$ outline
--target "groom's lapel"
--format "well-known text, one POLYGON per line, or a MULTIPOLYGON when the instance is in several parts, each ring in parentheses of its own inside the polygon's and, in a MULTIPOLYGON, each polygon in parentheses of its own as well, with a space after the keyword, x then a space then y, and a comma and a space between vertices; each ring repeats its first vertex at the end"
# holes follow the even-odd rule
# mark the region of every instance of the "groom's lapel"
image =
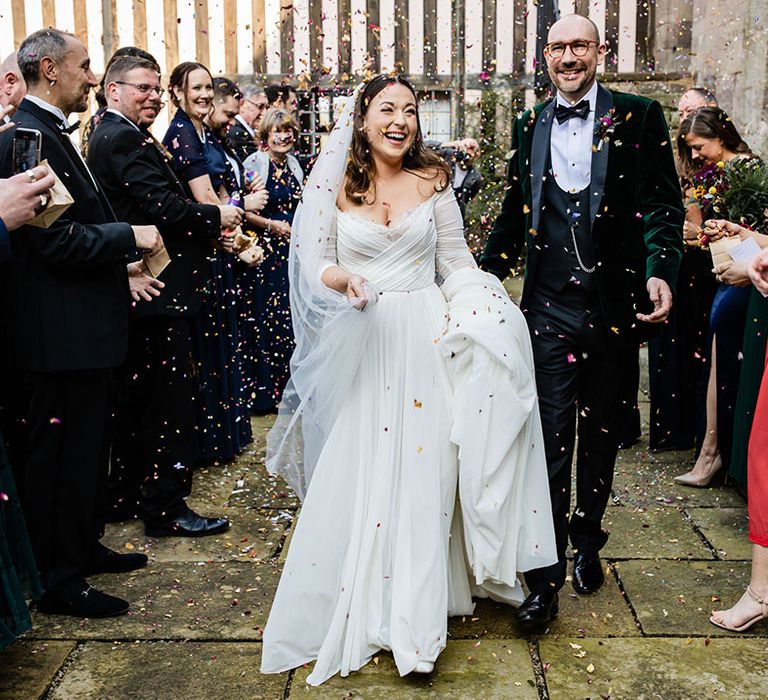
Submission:
MULTIPOLYGON (((590 204, 590 221, 593 226, 597 214, 599 205, 602 200, 605 186, 610 145, 608 139, 604 140, 601 147, 599 134, 595 133, 593 140, 593 151, 591 165, 590 204)), ((598 83, 595 114, 595 132, 599 131, 598 126, 599 120, 609 114, 613 104, 613 96, 608 90, 598 83)))
POLYGON ((542 110, 535 125, 531 153, 531 185, 532 199, 531 203, 532 213, 532 227, 534 231, 538 231, 541 208, 542 191, 546 168, 549 158, 549 154, 552 120, 554 116, 554 99, 542 110))

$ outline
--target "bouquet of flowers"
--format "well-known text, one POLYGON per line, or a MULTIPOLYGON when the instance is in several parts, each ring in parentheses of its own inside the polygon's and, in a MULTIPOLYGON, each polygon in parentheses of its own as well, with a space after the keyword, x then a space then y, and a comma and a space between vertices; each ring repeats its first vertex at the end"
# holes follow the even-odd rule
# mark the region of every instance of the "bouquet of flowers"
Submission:
MULTIPOLYGON (((737 158, 727 163, 720 162, 704 165, 692 178, 692 200, 711 213, 711 217, 725 219, 754 230, 763 231, 768 227, 768 168, 761 159, 754 157, 737 158)), ((707 247, 709 242, 706 235, 701 235, 700 240, 702 247, 707 247)))

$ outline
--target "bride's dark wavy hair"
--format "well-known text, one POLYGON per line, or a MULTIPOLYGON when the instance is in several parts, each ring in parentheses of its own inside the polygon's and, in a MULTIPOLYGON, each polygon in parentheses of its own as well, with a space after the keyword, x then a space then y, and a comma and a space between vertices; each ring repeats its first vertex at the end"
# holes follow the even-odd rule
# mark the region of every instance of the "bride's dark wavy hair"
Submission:
POLYGON ((364 118, 373 99, 388 86, 395 84, 402 84, 413 94, 416 105, 417 129, 411 148, 407 151, 403 160, 403 169, 425 178, 424 171, 442 175, 442 182, 438 191, 445 189, 451 181, 451 170, 443 159, 425 145, 418 117, 418 100, 414 88, 407 79, 400 75, 380 74, 370 80, 360 92, 354 113, 354 128, 346 174, 345 192, 347 199, 358 205, 364 204, 367 195, 373 191, 375 198, 375 186, 374 179, 376 168, 367 137, 364 131, 364 118))

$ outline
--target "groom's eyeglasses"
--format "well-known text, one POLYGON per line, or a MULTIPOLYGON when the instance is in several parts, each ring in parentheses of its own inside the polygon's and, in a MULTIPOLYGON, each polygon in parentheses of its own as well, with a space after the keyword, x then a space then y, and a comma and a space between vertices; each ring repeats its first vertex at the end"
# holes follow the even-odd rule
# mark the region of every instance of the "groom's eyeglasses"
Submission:
POLYGON ((553 58, 558 59, 564 55, 566 48, 570 47, 572 54, 577 57, 584 57, 588 52, 591 45, 599 45, 599 41, 587 40, 577 40, 570 42, 555 42, 546 44, 544 48, 546 53, 553 58))

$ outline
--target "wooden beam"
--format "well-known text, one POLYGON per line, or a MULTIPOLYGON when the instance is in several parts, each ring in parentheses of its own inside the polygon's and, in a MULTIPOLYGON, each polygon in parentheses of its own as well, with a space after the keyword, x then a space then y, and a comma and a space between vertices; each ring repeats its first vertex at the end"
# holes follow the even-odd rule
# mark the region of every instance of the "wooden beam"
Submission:
POLYGON ((74 0, 74 18, 75 34, 82 43, 88 48, 88 34, 87 30, 88 26, 88 18, 87 13, 86 0, 74 0))
POLYGON ((116 0, 102 0, 102 44, 104 51, 104 56, 105 64, 107 63, 118 46, 117 19, 116 0))
POLYGON ((520 76, 526 73, 527 65, 526 67, 527 45, 527 4, 526 0, 514 0, 513 61, 513 75, 520 76))
POLYGON ((265 75, 267 72, 266 57, 266 19, 265 0, 252 0, 252 25, 253 47, 253 66, 254 74, 261 74, 265 75))
POLYGON ((636 59, 635 63, 637 71, 654 70, 654 35, 653 31, 656 0, 640 0, 637 4, 636 35, 637 39, 636 44, 636 59))
POLYGON ((196 0, 195 5, 195 20, 196 42, 196 61, 207 66, 209 63, 210 52, 209 54, 208 13, 208 4, 207 0, 196 0))
POLYGON ((134 0, 133 5, 133 21, 134 45, 141 48, 147 49, 147 32, 146 9, 145 0, 134 0))
POLYGON ((294 74, 294 29, 293 0, 280 0, 280 56, 281 72, 289 74, 294 74))
POLYGON ((223 6, 224 16, 225 52, 225 71, 228 76, 236 73, 238 68, 238 47, 237 26, 238 22, 237 9, 237 0, 224 0, 223 6))
POLYGON ((497 34, 497 0, 483 0, 483 15, 482 19, 483 29, 483 49, 482 54, 483 70, 494 72, 495 70, 497 34))
POLYGON ((368 26, 366 43, 370 61, 370 69, 377 73, 381 70, 381 42, 380 19, 380 4, 379 0, 368 0, 367 5, 367 10, 368 14, 367 19, 368 26))
POLYGON ((43 23, 44 27, 55 27, 56 23, 55 0, 43 0, 42 5, 42 9, 43 23))
POLYGON ((606 0, 606 32, 605 39, 607 43, 607 49, 605 61, 606 72, 616 72, 618 65, 619 20, 619 0, 606 0))
POLYGON ((342 75, 351 71, 351 0, 337 0, 337 4, 338 62, 338 74, 342 75))
POLYGON ((11 4, 14 38, 14 42, 16 49, 27 35, 26 28, 25 3, 24 0, 12 0, 11 4))
POLYGON ((163 0, 165 59, 166 68, 169 74, 179 64, 178 14, 177 4, 176 0, 163 0))
POLYGON ((407 74, 409 71, 409 15, 408 0, 395 0, 394 4, 395 14, 395 69, 400 70, 407 74))
POLYGON ((424 20, 424 74, 427 76, 435 76, 437 73, 437 49, 436 45, 437 37, 437 0, 424 0, 423 6, 424 20))
POLYGON ((324 62, 324 41, 323 18, 323 9, 321 0, 309 0, 309 26, 310 52, 308 69, 315 75, 319 75, 322 71, 322 67, 324 62))

